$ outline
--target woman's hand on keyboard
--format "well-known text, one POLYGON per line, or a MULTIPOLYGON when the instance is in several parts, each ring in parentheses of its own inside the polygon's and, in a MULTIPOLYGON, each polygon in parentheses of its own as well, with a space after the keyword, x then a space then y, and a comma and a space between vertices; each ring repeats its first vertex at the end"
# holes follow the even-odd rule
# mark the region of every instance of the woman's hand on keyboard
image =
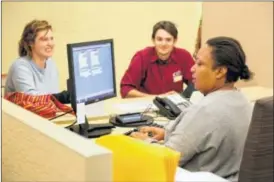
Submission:
POLYGON ((163 128, 155 127, 146 126, 144 127, 139 128, 139 132, 148 135, 146 136, 150 136, 150 137, 159 141, 164 139, 165 130, 163 128))
POLYGON ((148 135, 147 133, 136 132, 132 132, 130 135, 131 137, 139 139, 144 140, 150 137, 148 135))

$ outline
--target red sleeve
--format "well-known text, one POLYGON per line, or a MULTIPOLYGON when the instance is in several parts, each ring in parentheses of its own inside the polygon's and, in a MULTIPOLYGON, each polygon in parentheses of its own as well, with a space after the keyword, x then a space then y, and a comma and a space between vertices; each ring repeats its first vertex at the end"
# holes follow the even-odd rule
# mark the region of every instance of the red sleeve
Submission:
POLYGON ((142 57, 140 52, 137 52, 133 57, 128 68, 125 73, 121 80, 120 87, 120 93, 123 99, 126 96, 130 90, 135 89, 139 90, 142 78, 144 74, 142 73, 146 70, 143 67, 142 61, 142 57))
POLYGON ((191 69, 194 64, 194 60, 191 54, 187 51, 186 50, 184 56, 183 61, 184 59, 183 66, 184 71, 183 75, 185 81, 186 79, 188 82, 192 82, 192 76, 191 69))

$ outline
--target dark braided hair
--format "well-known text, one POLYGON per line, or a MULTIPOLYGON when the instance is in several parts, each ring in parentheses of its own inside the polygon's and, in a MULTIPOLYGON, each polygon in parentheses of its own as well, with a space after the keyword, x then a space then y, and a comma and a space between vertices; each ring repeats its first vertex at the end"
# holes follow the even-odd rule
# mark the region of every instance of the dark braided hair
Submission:
POLYGON ((227 68, 226 82, 228 83, 232 82, 236 82, 238 79, 249 80, 255 75, 251 72, 246 64, 246 56, 240 43, 235 39, 230 37, 220 36, 221 37, 217 37, 209 39, 206 43, 212 48, 212 56, 215 61, 215 68, 223 66, 227 68))

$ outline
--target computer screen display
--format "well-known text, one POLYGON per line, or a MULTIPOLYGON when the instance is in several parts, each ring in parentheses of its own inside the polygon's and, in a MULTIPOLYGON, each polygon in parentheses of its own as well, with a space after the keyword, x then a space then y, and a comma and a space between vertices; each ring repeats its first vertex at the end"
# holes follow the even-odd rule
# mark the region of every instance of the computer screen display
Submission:
POLYGON ((112 38, 107 40, 104 40, 88 42, 76 43, 67 45, 68 60, 69 66, 69 80, 71 85, 68 89, 72 94, 72 100, 75 104, 79 103, 83 103, 87 104, 114 97, 118 94, 116 93, 115 74, 114 56, 113 47, 113 42, 112 38))

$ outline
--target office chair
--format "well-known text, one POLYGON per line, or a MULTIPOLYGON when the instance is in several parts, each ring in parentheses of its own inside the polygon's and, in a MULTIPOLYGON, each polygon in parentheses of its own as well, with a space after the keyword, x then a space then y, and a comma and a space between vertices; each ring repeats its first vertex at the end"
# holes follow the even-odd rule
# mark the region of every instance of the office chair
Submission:
POLYGON ((273 96, 256 100, 254 108, 252 118, 246 140, 242 159, 239 174, 238 182, 273 182, 273 172, 274 174, 273 167, 273 96))
POLYGON ((4 90, 7 77, 7 74, 3 73, 1 75, 1 96, 2 98, 4 94, 4 90))

